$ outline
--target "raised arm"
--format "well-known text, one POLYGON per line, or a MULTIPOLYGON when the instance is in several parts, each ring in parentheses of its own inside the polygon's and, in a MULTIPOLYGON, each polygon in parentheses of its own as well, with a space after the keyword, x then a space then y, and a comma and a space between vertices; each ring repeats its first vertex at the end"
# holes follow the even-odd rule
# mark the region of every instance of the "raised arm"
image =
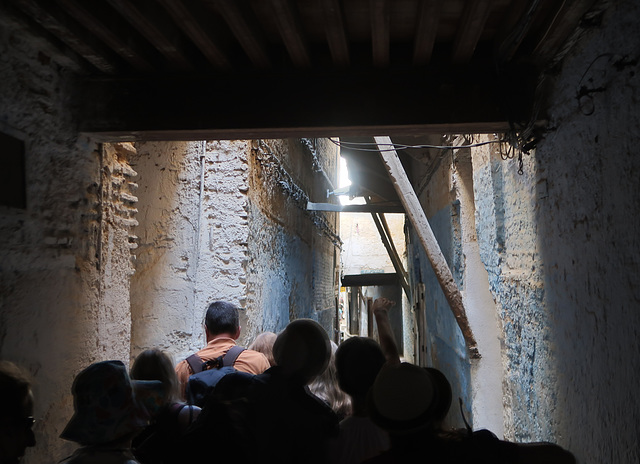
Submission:
POLYGON ((377 325, 381 348, 387 360, 387 364, 400 364, 400 358, 396 342, 390 325, 388 313, 390 308, 394 306, 395 302, 386 298, 377 298, 372 305, 372 309, 377 325))

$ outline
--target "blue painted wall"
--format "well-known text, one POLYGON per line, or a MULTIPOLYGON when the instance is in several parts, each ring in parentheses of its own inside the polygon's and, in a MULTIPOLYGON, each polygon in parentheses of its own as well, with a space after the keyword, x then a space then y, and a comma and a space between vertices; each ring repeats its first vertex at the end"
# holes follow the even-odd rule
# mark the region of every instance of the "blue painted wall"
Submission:
MULTIPOLYGON (((427 335, 427 348, 432 367, 440 369, 450 381, 453 391, 453 403, 447 419, 448 425, 456 427, 464 426, 458 405, 458 398, 462 399, 464 406, 464 415, 472 423, 470 375, 470 366, 464 339, 449 306, 422 245, 413 227, 409 224, 409 244, 407 250, 410 285, 413 289, 418 283, 424 283, 425 288, 427 335)), ((455 202, 439 211, 428 220, 458 286, 461 286, 463 273, 460 234, 459 203, 455 202)))

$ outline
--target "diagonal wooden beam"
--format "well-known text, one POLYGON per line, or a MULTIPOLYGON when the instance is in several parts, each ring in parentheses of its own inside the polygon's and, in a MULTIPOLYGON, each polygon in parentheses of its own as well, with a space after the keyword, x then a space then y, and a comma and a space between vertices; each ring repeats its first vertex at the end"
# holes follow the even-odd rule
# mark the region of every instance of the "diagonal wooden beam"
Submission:
POLYGON ((257 34, 255 27, 251 27, 237 5, 237 0, 209 0, 204 3, 220 14, 223 18, 247 55, 253 64, 257 67, 264 69, 271 67, 269 56, 257 34))
POLYGON ((401 200, 431 263, 436 276, 464 338, 471 356, 475 358, 480 357, 475 339, 467 318, 461 294, 457 286, 427 219, 423 209, 411 184, 389 137, 374 137, 384 164, 391 178, 401 200))
POLYGON ((457 35, 453 45, 452 62, 457 65, 467 64, 472 57, 480 38, 489 15, 492 3, 488 0, 474 0, 465 2, 465 6, 459 26, 457 35))
POLYGON ((411 301, 411 294, 407 279, 408 276, 401 261, 394 244, 387 224, 383 214, 380 214, 372 212, 371 214, 382 241, 397 274, 401 285, 407 297, 408 301, 411 301))
POLYGON ((172 17, 178 26, 191 40, 213 66, 222 70, 230 70, 231 66, 225 54, 201 25, 195 16, 184 3, 173 0, 158 0, 172 17))
POLYGON ((93 10, 89 11, 85 6, 88 4, 81 5, 77 0, 58 0, 58 3, 65 8, 67 12, 86 28, 92 31, 101 40, 115 52, 131 65, 133 69, 144 72, 149 72, 154 70, 154 66, 149 62, 137 45, 128 40, 126 35, 115 26, 115 22, 119 19, 113 10, 107 12, 107 8, 100 8, 100 3, 91 4, 93 10))
POLYGON ((371 22, 373 65, 377 67, 388 67, 390 60, 390 7, 387 0, 370 0, 371 22))
POLYGON ((324 0, 323 5, 326 33, 328 43, 334 63, 338 66, 348 66, 350 62, 349 49, 340 2, 337 0, 324 0))
POLYGON ((45 10, 42 4, 33 0, 12 0, 15 5, 36 22, 75 52, 100 71, 107 74, 115 73, 118 69, 118 65, 106 51, 106 47, 96 41, 87 31, 82 29, 77 23, 70 18, 56 5, 48 3, 45 10))
POLYGON ((193 71, 193 67, 179 46, 176 39, 177 33, 177 29, 167 21, 163 21, 164 25, 160 27, 156 20, 160 19, 157 8, 153 9, 148 2, 132 2, 128 0, 107 0, 110 5, 115 9, 133 26, 177 69, 193 71), (170 31, 174 33, 167 33, 170 31))
POLYGON ((271 0, 271 4, 274 11, 274 18, 283 41, 292 61, 296 67, 303 68, 307 68, 311 66, 311 62, 306 41, 302 32, 293 4, 288 0, 271 0))
POLYGON ((437 33, 442 2, 437 0, 427 0, 420 2, 417 25, 414 44, 413 64, 419 66, 427 65, 430 61, 437 33))

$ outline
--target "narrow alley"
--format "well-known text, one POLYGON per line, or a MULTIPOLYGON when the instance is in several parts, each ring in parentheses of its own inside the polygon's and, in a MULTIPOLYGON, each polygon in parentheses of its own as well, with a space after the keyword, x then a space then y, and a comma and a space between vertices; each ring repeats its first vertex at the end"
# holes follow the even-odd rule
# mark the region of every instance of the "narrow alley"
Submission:
POLYGON ((21 463, 60 462, 78 446, 59 437, 74 413, 73 378, 91 363, 120 359, 129 369, 140 352, 157 347, 178 363, 205 345, 204 314, 211 302, 222 300, 241 308, 239 345, 247 347, 263 332, 281 333, 294 320, 313 319, 336 345, 357 336, 381 339, 371 305, 378 297, 395 301, 388 317, 401 360, 443 372, 451 384, 453 403, 444 421, 447 427, 485 429, 512 443, 552 442, 571 452, 579 463, 640 463, 640 400, 635 391, 640 383, 640 69, 640 5, 634 0, 518 1, 403 1, 143 1, 9 0, 0 4, 0 136, 3 166, 0 174, 0 359, 21 366, 31 379, 35 443, 21 463))

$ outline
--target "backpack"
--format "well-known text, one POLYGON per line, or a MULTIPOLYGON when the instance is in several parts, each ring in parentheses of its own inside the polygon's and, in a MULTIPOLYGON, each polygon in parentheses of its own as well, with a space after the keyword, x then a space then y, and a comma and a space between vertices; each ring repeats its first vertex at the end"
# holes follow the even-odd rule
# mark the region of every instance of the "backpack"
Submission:
POLYGON ((186 387, 186 396, 188 403, 203 407, 207 397, 213 390, 221 378, 230 373, 237 372, 233 366, 237 358, 245 348, 237 346, 232 346, 225 355, 219 357, 205 362, 196 354, 189 356, 186 360, 191 367, 194 373, 188 379, 186 387))

